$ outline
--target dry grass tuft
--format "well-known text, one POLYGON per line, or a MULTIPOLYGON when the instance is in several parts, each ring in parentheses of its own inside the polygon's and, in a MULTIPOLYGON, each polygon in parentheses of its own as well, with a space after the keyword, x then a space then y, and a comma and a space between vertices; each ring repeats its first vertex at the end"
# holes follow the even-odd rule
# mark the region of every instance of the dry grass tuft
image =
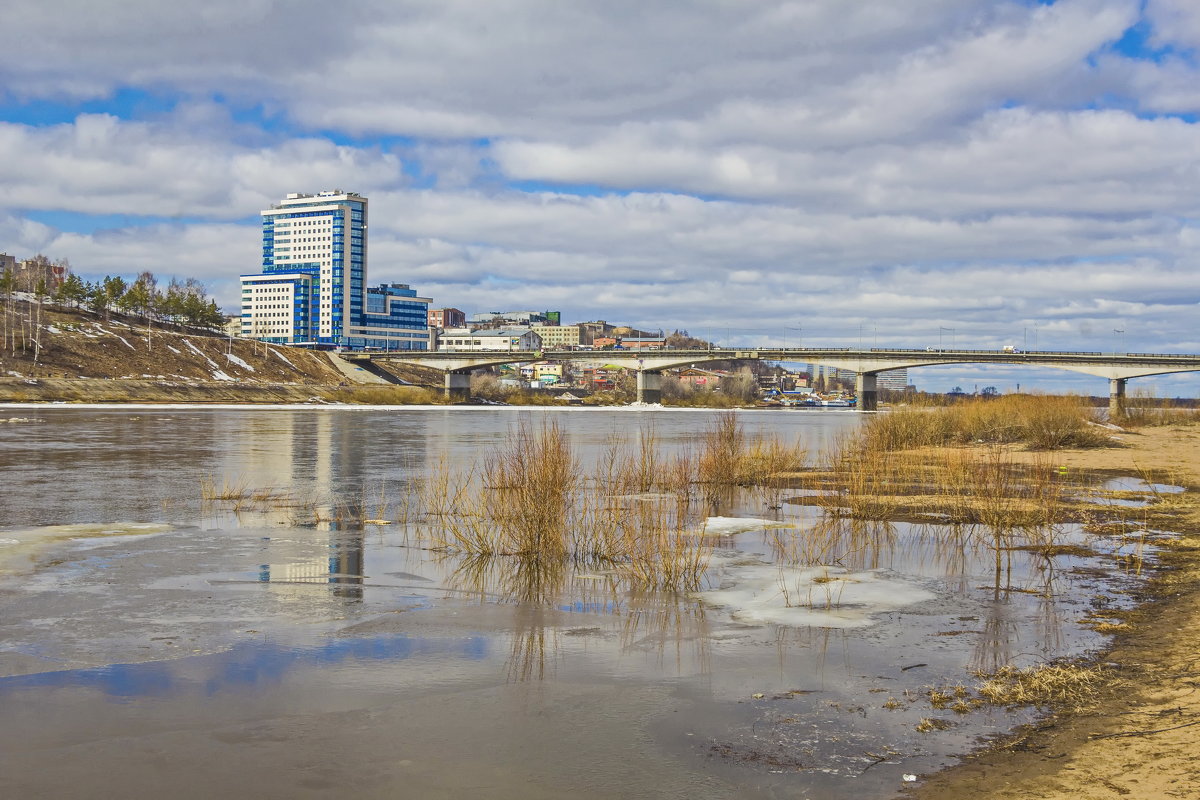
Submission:
POLYGON ((1054 706, 1071 709, 1085 708, 1091 704, 1097 691, 1107 680, 1106 672, 1094 666, 1073 662, 1058 662, 1023 668, 1008 665, 991 674, 978 674, 984 681, 978 690, 980 698, 994 705, 1005 706, 1054 706))
POLYGON ((954 726, 954 723, 944 720, 933 718, 923 718, 915 728, 918 732, 924 733, 934 731, 946 730, 954 726))
POLYGON ((219 485, 213 475, 203 477, 200 481, 201 496, 204 501, 236 501, 243 500, 249 497, 248 485, 245 479, 239 478, 232 481, 227 477, 223 477, 219 485))

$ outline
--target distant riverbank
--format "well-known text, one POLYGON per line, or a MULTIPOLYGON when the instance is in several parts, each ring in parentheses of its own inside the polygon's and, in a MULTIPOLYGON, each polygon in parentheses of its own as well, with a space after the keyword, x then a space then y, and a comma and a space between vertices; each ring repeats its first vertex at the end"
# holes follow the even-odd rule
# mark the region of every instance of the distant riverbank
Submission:
POLYGON ((436 404, 440 399, 438 393, 417 387, 384 387, 364 385, 258 383, 226 381, 184 381, 87 378, 1 378, 0 383, 0 403, 151 403, 226 404, 371 403, 402 402, 436 404))

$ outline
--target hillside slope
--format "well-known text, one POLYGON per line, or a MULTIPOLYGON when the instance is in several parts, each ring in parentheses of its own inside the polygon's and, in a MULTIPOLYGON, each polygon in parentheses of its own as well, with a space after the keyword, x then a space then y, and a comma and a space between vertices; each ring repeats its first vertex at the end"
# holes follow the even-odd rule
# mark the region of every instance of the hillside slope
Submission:
POLYGON ((290 347, 268 346, 252 340, 233 339, 211 332, 155 323, 148 327, 144 322, 113 313, 109 319, 87 311, 46 306, 42 311, 39 325, 33 304, 12 299, 0 314, 5 340, 0 356, 0 401, 53 400, 112 402, 124 400, 210 402, 302 401, 316 396, 328 398, 330 389, 342 388, 352 380, 330 362, 329 354, 290 347))

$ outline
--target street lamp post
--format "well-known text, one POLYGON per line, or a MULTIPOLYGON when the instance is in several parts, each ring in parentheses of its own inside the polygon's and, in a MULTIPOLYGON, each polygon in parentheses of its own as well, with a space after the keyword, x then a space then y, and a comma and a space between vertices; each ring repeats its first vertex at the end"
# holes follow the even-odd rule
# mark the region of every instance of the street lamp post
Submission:
POLYGON ((1117 355, 1116 347, 1117 343, 1116 335, 1120 335, 1120 339, 1121 351, 1124 352, 1125 350, 1124 341, 1124 337, 1125 329, 1113 329, 1114 337, 1114 356, 1117 355))

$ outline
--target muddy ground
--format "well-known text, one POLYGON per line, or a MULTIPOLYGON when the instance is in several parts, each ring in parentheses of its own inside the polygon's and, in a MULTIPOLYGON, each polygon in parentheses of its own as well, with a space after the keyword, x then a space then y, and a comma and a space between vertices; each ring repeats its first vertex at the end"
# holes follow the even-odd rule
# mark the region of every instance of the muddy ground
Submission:
MULTIPOLYGON (((1190 487, 1171 510, 1166 529, 1181 531, 1179 541, 1160 556, 1167 568, 1150 584, 1151 601, 1125 618, 1131 629, 1119 635, 1102 660, 1115 665, 1113 682, 1102 690, 1093 708, 1064 712, 964 760, 962 764, 919 783, 910 794, 922 800, 946 800, 964 798, 1068 798, 1083 800, 1122 798, 1198 798, 1200 792, 1200 602, 1200 426, 1149 427, 1117 436, 1126 446, 1121 448, 1053 453, 1053 460, 1071 469, 1113 471, 1132 476, 1150 470, 1154 480, 1190 487)), ((1029 453, 1016 456, 1032 460, 1046 455, 1029 453)))

